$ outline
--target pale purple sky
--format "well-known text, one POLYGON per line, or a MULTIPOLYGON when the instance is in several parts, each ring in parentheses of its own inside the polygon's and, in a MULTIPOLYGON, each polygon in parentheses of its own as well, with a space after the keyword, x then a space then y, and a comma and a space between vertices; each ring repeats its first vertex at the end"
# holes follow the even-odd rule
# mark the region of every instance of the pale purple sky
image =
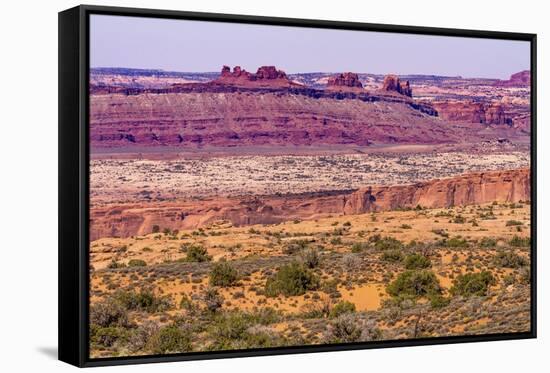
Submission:
POLYGON ((420 35, 275 26, 117 16, 92 15, 90 22, 90 67, 117 67, 155 69, 188 72, 206 72, 219 71, 222 65, 239 65, 249 71, 256 71, 257 67, 264 65, 274 65, 288 73, 311 72, 341 72, 346 71, 381 74, 425 74, 506 79, 513 73, 530 68, 530 47, 529 42, 488 39, 420 35))

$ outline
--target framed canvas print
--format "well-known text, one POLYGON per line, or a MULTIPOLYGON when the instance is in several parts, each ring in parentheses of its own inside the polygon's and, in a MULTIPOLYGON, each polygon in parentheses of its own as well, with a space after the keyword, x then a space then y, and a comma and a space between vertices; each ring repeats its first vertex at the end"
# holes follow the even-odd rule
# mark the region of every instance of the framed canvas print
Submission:
POLYGON ((81 6, 59 13, 59 357, 76 366, 90 366, 529 338, 536 337, 535 152, 536 88, 536 35, 526 34, 88 6, 81 6))

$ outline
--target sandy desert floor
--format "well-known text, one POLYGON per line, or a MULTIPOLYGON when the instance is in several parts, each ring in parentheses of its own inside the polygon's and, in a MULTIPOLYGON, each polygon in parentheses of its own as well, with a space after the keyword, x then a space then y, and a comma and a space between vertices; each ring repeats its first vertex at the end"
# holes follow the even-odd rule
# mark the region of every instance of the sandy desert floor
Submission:
MULTIPOLYGON (((396 211, 350 216, 335 216, 312 221, 291 221, 274 225, 235 227, 223 220, 205 228, 191 231, 168 231, 127 238, 103 238, 91 243, 91 355, 96 357, 280 346, 526 331, 530 328, 530 282, 529 263, 530 207, 528 202, 509 204, 492 204, 429 210, 396 211)), ((407 159, 401 163, 422 162, 417 159, 407 159)), ((401 165, 395 161, 390 168, 401 165)))

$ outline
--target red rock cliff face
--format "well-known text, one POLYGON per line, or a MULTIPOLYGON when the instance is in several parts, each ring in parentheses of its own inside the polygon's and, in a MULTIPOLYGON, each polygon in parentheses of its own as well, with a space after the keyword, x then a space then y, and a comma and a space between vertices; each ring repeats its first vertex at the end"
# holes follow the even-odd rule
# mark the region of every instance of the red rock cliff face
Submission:
POLYGON ((437 111, 440 117, 445 120, 473 123, 478 123, 492 125, 512 125, 514 121, 505 114, 504 107, 498 103, 494 104, 486 104, 475 102, 437 102, 431 104, 437 111))
POLYGON ((483 172, 470 174, 460 177, 436 180, 404 186, 376 187, 361 189, 351 194, 350 198, 345 201, 344 213, 354 214, 375 211, 382 211, 400 208, 413 208, 418 205, 428 208, 442 208, 456 206, 487 203, 492 201, 505 202, 516 202, 530 199, 530 177, 528 168, 519 170, 483 172))
POLYGON ((355 191, 330 192, 279 197, 274 196, 242 199, 213 199, 202 201, 188 201, 152 204, 145 203, 95 208, 91 210, 90 232, 91 240, 109 236, 119 236, 124 237, 151 233, 153 225, 174 229, 194 229, 221 220, 226 220, 237 226, 256 224, 271 224, 296 219, 314 219, 333 214, 359 214, 420 206, 428 208, 442 208, 454 206, 488 203, 493 201, 504 202, 517 202, 521 200, 530 200, 531 194, 529 169, 473 173, 458 177, 398 186, 376 186, 363 188, 355 191))

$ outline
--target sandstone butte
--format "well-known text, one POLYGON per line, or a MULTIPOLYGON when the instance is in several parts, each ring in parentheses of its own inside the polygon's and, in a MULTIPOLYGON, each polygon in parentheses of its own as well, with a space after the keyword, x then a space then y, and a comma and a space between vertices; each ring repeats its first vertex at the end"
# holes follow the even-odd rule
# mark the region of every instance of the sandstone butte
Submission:
POLYGON ((413 208, 419 205, 426 208, 443 208, 456 206, 489 203, 494 201, 501 202, 518 202, 522 200, 530 200, 530 169, 510 170, 473 173, 451 178, 440 179, 408 185, 388 186, 374 186, 348 191, 325 192, 296 195, 243 198, 222 198, 197 201, 183 201, 134 204, 92 208, 90 214, 90 240, 112 236, 124 237, 151 233, 153 225, 173 229, 193 229, 206 226, 217 221, 226 220, 237 226, 260 224, 271 224, 296 219, 304 220, 321 218, 333 214, 349 215, 406 208, 413 208))

